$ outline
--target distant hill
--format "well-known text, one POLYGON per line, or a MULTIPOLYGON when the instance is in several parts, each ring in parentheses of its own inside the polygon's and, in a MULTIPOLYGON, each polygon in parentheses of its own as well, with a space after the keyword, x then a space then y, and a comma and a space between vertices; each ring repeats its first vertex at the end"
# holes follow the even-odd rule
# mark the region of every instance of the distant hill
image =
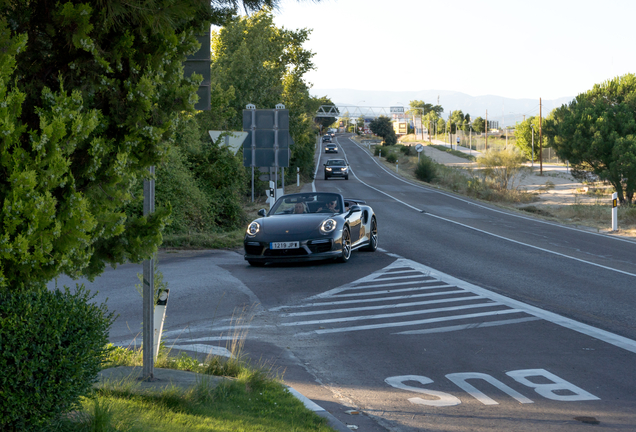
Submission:
MULTIPOLYGON (((480 117, 485 118, 487 109, 489 120, 503 121, 503 126, 511 125, 528 117, 539 114, 539 99, 514 99, 491 95, 477 96, 471 96, 465 93, 443 90, 399 91, 383 91, 340 89, 325 89, 311 88, 310 93, 316 97, 328 96, 336 105, 345 106, 386 107, 404 105, 406 108, 411 100, 421 100, 434 105, 440 104, 444 109, 443 117, 447 117, 451 111, 462 110, 464 114, 470 114, 472 118, 480 117)), ((552 100, 542 100, 542 113, 545 118, 553 109, 569 102, 575 97, 571 96, 552 100)))

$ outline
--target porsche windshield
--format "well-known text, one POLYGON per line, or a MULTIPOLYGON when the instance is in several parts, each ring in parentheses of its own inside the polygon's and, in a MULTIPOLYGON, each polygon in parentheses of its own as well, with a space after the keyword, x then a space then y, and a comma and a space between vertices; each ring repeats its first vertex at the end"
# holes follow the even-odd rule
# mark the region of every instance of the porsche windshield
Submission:
POLYGON ((334 214, 341 213, 344 206, 342 198, 339 194, 319 193, 301 193, 282 196, 273 206, 269 213, 271 215, 296 214, 325 213, 330 213, 334 214))

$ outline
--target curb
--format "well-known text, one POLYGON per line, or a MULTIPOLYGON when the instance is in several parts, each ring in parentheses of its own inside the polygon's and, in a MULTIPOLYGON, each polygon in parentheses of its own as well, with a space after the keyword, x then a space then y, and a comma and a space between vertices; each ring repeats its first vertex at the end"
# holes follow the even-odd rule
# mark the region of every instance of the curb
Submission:
POLYGON ((330 426, 334 429, 340 432, 347 432, 352 430, 330 413, 293 388, 287 385, 288 390, 305 405, 305 407, 314 412, 320 416, 326 418, 330 426))

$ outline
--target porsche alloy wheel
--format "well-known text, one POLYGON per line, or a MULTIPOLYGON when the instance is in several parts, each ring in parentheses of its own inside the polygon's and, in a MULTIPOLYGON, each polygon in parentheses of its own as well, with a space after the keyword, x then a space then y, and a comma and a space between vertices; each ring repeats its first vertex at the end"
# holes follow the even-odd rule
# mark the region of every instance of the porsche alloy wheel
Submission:
POLYGON ((367 246, 360 250, 374 252, 377 250, 378 246, 378 239, 377 222, 375 217, 373 217, 371 221, 370 230, 370 237, 368 246, 367 246))
POLYGON ((338 260, 339 262, 346 263, 349 259, 351 255, 351 238, 349 228, 345 226, 342 233, 342 253, 338 260))

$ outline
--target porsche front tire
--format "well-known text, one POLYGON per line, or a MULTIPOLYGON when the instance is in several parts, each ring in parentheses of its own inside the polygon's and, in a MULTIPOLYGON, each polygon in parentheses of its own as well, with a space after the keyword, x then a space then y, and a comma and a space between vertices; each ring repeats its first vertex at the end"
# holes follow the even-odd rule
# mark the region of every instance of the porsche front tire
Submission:
POLYGON ((348 227, 344 227, 342 234, 342 249, 340 257, 337 258, 338 261, 342 263, 346 263, 349 259, 351 255, 352 248, 350 232, 348 227))

